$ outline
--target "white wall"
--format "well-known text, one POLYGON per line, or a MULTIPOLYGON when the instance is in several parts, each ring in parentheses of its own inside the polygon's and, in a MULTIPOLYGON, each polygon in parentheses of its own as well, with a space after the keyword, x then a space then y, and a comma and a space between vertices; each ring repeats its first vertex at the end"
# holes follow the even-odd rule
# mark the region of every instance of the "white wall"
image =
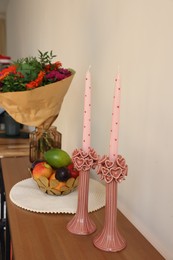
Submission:
POLYGON ((173 140, 172 136, 173 120, 173 79, 172 75, 173 61, 173 32, 172 28, 173 20, 173 0, 133 0, 129 1, 121 0, 66 0, 61 1, 55 0, 46 1, 42 0, 10 0, 7 15, 8 53, 13 59, 30 55, 36 55, 38 49, 43 51, 52 50, 57 54, 65 67, 73 67, 77 73, 64 101, 62 109, 56 124, 63 135, 63 148, 70 153, 77 147, 81 147, 83 107, 83 97, 85 73, 91 63, 92 81, 92 145, 100 155, 108 153, 114 83, 114 79, 119 65, 121 75, 122 85, 121 120, 119 148, 119 153, 125 157, 129 166, 129 174, 126 180, 119 186, 118 203, 120 209, 137 227, 162 254, 168 260, 173 259, 173 193, 172 189, 173 173, 171 164, 172 158, 172 148, 173 140))
POLYGON ((9 0, 0 0, 0 17, 2 13, 2 16, 6 11, 6 10, 8 3, 9 0))

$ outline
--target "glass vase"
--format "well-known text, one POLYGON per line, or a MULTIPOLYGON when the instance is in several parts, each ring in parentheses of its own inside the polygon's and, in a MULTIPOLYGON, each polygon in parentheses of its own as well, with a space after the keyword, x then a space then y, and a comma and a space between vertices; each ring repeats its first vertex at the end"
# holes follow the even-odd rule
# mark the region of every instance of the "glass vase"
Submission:
POLYGON ((62 137, 61 133, 58 132, 56 127, 55 126, 51 126, 48 130, 36 128, 35 131, 31 132, 29 136, 30 140, 30 162, 33 162, 37 160, 41 160, 44 159, 44 153, 49 150, 53 148, 61 148, 61 141, 62 137))

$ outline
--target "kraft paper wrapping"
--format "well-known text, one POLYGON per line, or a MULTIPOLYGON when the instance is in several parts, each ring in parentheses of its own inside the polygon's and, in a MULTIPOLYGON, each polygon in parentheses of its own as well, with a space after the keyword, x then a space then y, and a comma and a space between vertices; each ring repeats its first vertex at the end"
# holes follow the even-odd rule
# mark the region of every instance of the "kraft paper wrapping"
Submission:
POLYGON ((48 129, 53 122, 54 122, 58 115, 60 111, 63 100, 69 88, 73 78, 75 74, 74 70, 70 69, 72 75, 60 81, 54 83, 39 87, 35 89, 26 91, 12 92, 0 93, 0 106, 4 108, 10 115, 12 117, 18 122, 25 125, 38 127, 41 128, 48 129))

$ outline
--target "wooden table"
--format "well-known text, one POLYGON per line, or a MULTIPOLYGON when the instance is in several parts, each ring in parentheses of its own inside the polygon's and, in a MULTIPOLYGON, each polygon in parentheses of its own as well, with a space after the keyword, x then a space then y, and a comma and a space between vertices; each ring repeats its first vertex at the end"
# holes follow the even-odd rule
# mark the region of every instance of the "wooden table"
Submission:
POLYGON ((3 158, 2 161, 3 176, 5 189, 9 221, 10 226, 13 249, 15 260, 45 260, 49 259, 58 260, 60 259, 65 260, 90 260, 94 259, 105 260, 109 259, 110 260, 116 259, 129 260, 164 259, 155 249, 125 217, 118 210, 118 226, 121 233, 127 240, 127 247, 120 252, 113 253, 102 251, 94 247, 92 241, 95 236, 102 228, 104 217, 104 208, 90 214, 97 227, 97 231, 91 235, 83 236, 71 234, 66 228, 67 224, 72 217, 72 214, 48 214, 36 213, 25 210, 18 207, 10 201, 9 194, 10 190, 14 184, 26 178, 30 177, 27 169, 30 165, 28 157, 24 158, 3 158))

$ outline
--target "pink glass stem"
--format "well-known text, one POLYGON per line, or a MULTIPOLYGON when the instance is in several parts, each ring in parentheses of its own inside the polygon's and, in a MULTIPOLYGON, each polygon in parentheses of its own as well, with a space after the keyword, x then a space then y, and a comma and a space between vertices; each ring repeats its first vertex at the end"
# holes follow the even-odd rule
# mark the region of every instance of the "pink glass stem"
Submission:
POLYGON ((104 226, 102 232, 94 238, 93 242, 96 247, 102 250, 114 252, 119 251, 125 248, 126 246, 126 242, 122 236, 120 234, 117 228, 117 183, 114 181, 110 182, 112 183, 107 183, 106 186, 106 198, 105 213, 105 217, 104 226))
POLYGON ((85 235, 93 233, 96 229, 96 227, 93 221, 90 219, 88 211, 88 201, 89 185, 89 181, 90 171, 81 171, 80 174, 79 178, 78 195, 78 200, 77 211, 75 215, 67 225, 67 229, 72 233, 81 235, 85 235))

